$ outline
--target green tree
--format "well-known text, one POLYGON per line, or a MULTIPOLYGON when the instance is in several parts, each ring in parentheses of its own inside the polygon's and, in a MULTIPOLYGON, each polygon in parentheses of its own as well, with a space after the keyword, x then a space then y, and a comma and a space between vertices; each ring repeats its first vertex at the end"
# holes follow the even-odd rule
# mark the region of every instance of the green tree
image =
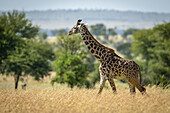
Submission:
POLYGON ((99 83, 100 78, 99 67, 100 63, 97 61, 95 64, 95 69, 89 77, 89 87, 92 87, 93 88, 98 81, 99 83))
POLYGON ((85 83, 86 78, 88 74, 88 67, 84 62, 83 64, 83 60, 80 56, 76 55, 64 54, 66 55, 61 56, 56 60, 55 65, 57 66, 56 70, 56 74, 57 74, 55 78, 52 81, 52 83, 56 82, 61 83, 67 83, 69 87, 73 88, 75 85, 79 87, 83 86, 85 83))
POLYGON ((108 31, 108 35, 112 35, 113 36, 117 35, 117 32, 116 34, 115 29, 111 28, 109 28, 108 31))
POLYGON ((58 31, 59 30, 54 29, 56 30, 51 30, 51 33, 54 35, 52 36, 56 36, 58 31))
POLYGON ((122 44, 117 47, 117 51, 118 51, 122 54, 126 56, 128 59, 132 59, 132 52, 131 47, 131 43, 126 43, 122 44))
POLYGON ((61 29, 57 30, 57 32, 58 36, 62 36, 67 35, 67 30, 63 29, 61 29))
POLYGON ((159 25, 156 26, 152 29, 145 30, 141 30, 137 31, 134 35, 134 42, 132 45, 132 49, 135 56, 141 56, 141 57, 145 63, 145 74, 149 76, 149 78, 153 85, 154 84, 161 84, 161 86, 165 87, 166 85, 170 83, 170 56, 170 34, 170 23, 167 23, 159 25))
POLYGON ((125 30, 122 36, 125 38, 129 35, 133 35, 133 33, 134 33, 139 29, 130 28, 126 30, 125 30))
POLYGON ((45 32, 41 32, 38 34, 40 38, 45 39, 48 37, 47 33, 45 32))
POLYGON ((53 59, 54 55, 53 53, 53 49, 51 45, 46 42, 25 39, 22 43, 23 43, 22 48, 21 47, 16 49, 16 50, 11 56, 10 54, 6 60, 5 59, 3 65, 5 68, 6 74, 13 74, 15 79, 15 89, 19 88, 18 87, 18 84, 20 76, 28 75, 28 74, 35 77, 36 80, 39 80, 41 76, 42 79, 43 77, 48 75, 48 72, 52 70, 51 66, 49 61, 53 59))
POLYGON ((27 45, 27 49, 26 47, 27 52, 28 52, 30 53, 26 54, 28 58, 27 57, 27 61, 29 61, 30 65, 28 65, 29 67, 25 70, 25 74, 31 74, 29 75, 34 76, 35 80, 39 80, 45 76, 49 75, 49 71, 52 71, 52 64, 51 64, 55 57, 54 52, 54 46, 42 40, 38 40, 34 39, 35 40, 29 41, 29 43, 27 45))
POLYGON ((25 17, 25 13, 23 12, 19 13, 19 12, 15 10, 11 13, 10 12, 4 13, 3 12, 0 16, 0 45, 1 49, 0 50, 0 65, 2 64, 3 60, 4 60, 9 56, 7 55, 13 54, 13 51, 15 51, 17 46, 18 47, 21 46, 22 38, 32 38, 36 35, 39 30, 40 29, 36 26, 33 26, 30 20, 26 19, 25 17))
POLYGON ((63 36, 67 35, 67 31, 68 30, 64 29, 55 30, 57 29, 51 31, 51 32, 54 36, 58 35, 59 36, 63 36))
MULTIPOLYGON (((10 30, 9 31, 5 30, 3 26, 2 25, 1 23, 0 26, 0 67, 2 64, 4 59, 5 60, 8 56, 8 55, 12 54, 12 52, 16 49, 14 48, 20 44, 19 42, 21 41, 19 37, 20 36, 18 36, 10 30)), ((1 66, 1 73, 3 69, 2 68, 1 66)))
POLYGON ((63 83, 67 83, 70 88, 74 87, 75 85, 79 87, 80 87, 84 85, 89 72, 89 63, 90 61, 88 57, 88 52, 86 47, 85 49, 85 45, 84 45, 80 36, 67 37, 61 36, 63 37, 59 37, 58 42, 58 48, 56 52, 57 56, 57 58, 54 63, 55 68, 56 72, 56 77, 50 82, 53 84, 55 83, 53 82, 63 83))
POLYGON ((26 19, 25 18, 25 13, 21 12, 20 14, 18 11, 13 11, 12 13, 8 12, 9 13, 3 13, 0 17, 0 37, 1 35, 0 41, 1 47, 0 52, 1 50, 0 59, 1 63, 0 66, 1 72, 14 75, 15 81, 15 89, 17 89, 20 76, 30 74, 35 77, 35 79, 39 80, 39 77, 43 77, 44 75, 48 75, 48 71, 51 70, 50 61, 54 55, 52 52, 52 48, 50 44, 43 42, 40 40, 38 41, 32 38, 38 33, 39 29, 37 26, 33 26, 30 20, 26 19))
POLYGON ((106 28, 104 24, 95 24, 97 25, 92 25, 91 28, 91 33, 97 36, 102 35, 106 35, 106 28))

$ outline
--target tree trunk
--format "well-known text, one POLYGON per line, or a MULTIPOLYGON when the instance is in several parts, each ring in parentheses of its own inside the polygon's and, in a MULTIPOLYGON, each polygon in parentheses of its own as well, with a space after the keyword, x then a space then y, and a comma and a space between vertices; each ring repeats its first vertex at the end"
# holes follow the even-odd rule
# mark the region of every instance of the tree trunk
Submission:
POLYGON ((15 76, 15 89, 19 88, 18 87, 18 84, 20 75, 18 74, 16 75, 15 76))

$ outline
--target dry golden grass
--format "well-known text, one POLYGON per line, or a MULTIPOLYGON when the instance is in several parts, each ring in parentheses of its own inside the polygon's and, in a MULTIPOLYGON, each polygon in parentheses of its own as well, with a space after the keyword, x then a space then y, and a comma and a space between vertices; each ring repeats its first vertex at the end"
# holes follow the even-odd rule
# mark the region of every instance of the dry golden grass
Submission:
POLYGON ((94 89, 89 89, 81 88, 83 89, 76 88, 70 89, 65 85, 55 84, 55 87, 52 87, 49 82, 49 78, 46 78, 44 82, 37 82, 33 80, 29 76, 28 79, 27 90, 21 90, 21 82, 19 82, 19 90, 14 90, 14 84, 13 77, 8 77, 0 76, 0 113, 6 113, 10 112, 14 113, 40 113, 38 112, 47 113, 85 113, 170 113, 170 89, 162 90, 164 89, 153 87, 147 87, 147 92, 149 96, 145 95, 141 95, 138 89, 136 95, 130 95, 129 90, 127 84, 122 84, 115 80, 117 88, 117 94, 113 94, 110 87, 107 82, 105 87, 109 87, 104 89, 101 95, 97 95, 98 88, 94 89))
POLYGON ((0 112, 3 113, 13 112, 18 113, 40 113, 38 112, 50 113, 54 112, 55 113, 134 113, 132 112, 139 113, 170 113, 170 90, 163 90, 159 88, 152 87, 152 88, 147 87, 147 91, 149 95, 149 97, 145 95, 141 95, 137 90, 137 92, 135 96, 130 95, 129 93, 129 89, 121 88, 119 87, 117 90, 117 94, 112 93, 110 88, 108 89, 104 89, 101 95, 97 95, 97 93, 98 89, 87 89, 83 88, 81 89, 75 88, 71 89, 66 87, 67 86, 58 85, 55 89, 49 86, 42 85, 44 86, 42 87, 36 88, 36 86, 29 88, 26 90, 18 90, 16 91, 12 89, 0 89, 0 112))

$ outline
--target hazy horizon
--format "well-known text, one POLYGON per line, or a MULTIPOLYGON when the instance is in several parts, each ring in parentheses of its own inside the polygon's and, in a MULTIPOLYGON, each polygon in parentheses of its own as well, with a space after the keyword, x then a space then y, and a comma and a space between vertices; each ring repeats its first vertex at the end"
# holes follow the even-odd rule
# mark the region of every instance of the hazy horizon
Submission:
POLYGON ((170 13, 170 6, 169 8, 170 1, 168 0, 160 0, 162 1, 156 0, 137 0, 139 1, 133 0, 92 0, 0 0, 1 4, 0 5, 0 10, 3 11, 10 11, 15 9, 16 10, 24 11, 45 10, 64 10, 62 9, 69 10, 84 9, 91 10, 89 9, 98 10, 102 9, 105 10, 109 10, 128 11, 149 12, 166 13, 170 13))

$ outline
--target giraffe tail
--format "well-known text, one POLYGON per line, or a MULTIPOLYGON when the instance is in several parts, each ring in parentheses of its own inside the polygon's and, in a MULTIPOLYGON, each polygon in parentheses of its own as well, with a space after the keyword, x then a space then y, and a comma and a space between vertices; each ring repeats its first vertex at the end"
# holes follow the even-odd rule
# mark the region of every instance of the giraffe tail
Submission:
POLYGON ((139 77, 139 82, 141 85, 142 82, 141 71, 139 66, 139 75, 140 79, 139 77))

